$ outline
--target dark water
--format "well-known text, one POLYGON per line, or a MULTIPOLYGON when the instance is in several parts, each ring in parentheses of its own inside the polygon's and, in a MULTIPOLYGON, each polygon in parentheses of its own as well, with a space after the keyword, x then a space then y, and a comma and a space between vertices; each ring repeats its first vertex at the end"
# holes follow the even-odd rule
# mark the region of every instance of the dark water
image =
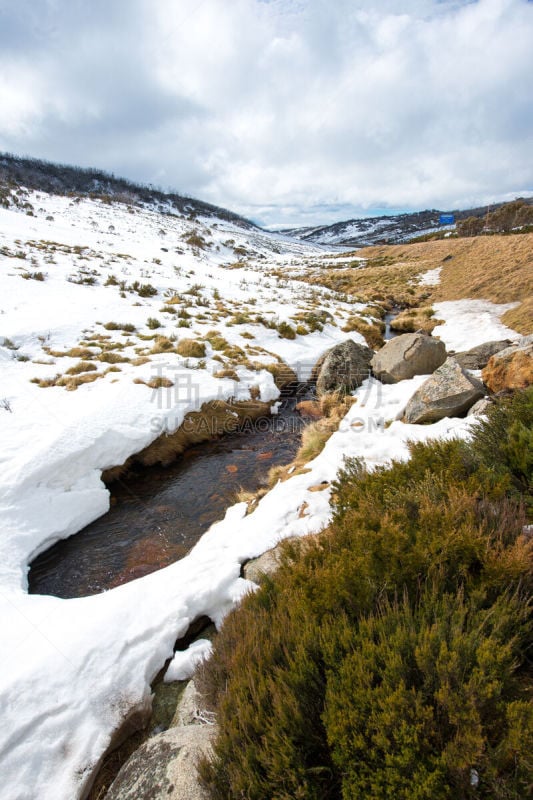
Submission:
POLYGON ((395 307, 385 314, 384 320, 385 326, 385 331, 383 335, 384 340, 387 341, 399 335, 399 333, 395 331, 391 330, 390 324, 394 319, 400 312, 400 308, 395 307))
POLYGON ((222 518, 240 489, 255 491, 265 483, 270 467, 289 463, 297 451, 306 422, 294 409, 296 402, 309 394, 307 389, 298 396, 285 399, 278 415, 257 421, 243 430, 191 448, 169 467, 137 467, 121 480, 110 485, 111 510, 77 534, 55 545, 32 562, 29 574, 29 592, 68 598, 92 595, 160 569, 182 558, 214 522, 222 518))

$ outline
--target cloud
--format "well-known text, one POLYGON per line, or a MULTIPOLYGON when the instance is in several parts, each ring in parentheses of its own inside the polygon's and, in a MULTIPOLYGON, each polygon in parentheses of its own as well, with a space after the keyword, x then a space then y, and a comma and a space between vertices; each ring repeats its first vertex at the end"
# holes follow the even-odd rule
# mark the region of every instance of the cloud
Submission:
POLYGON ((16 4, 0 4, 0 149, 103 168, 128 177, 178 189, 268 222, 326 221, 338 217, 340 208, 355 214, 378 208, 460 207, 533 190, 533 102, 530 76, 533 72, 533 4, 523 0, 404 0, 400 12, 394 0, 335 0, 179 0, 21 0, 16 4))

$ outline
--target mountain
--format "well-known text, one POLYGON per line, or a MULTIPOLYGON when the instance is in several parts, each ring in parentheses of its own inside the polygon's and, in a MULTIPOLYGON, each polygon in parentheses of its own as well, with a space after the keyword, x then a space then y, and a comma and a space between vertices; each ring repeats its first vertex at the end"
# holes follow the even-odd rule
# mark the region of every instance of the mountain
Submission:
MULTIPOLYGON (((471 217, 483 217, 488 211, 487 205, 465 210, 443 211, 435 209, 389 216, 382 216, 354 219, 323 226, 296 228, 282 231, 287 235, 305 241, 328 246, 362 247, 377 244, 394 244, 407 241, 417 236, 427 234, 443 228, 439 223, 440 214, 454 214, 457 221, 471 217)), ((489 206, 491 211, 502 206, 503 202, 489 206)))
POLYGON ((139 206, 149 206, 162 213, 171 213, 193 218, 197 215, 226 220, 248 229, 258 228, 255 224, 232 212, 214 205, 172 192, 165 192, 153 186, 136 183, 93 168, 83 168, 55 163, 31 158, 23 158, 0 152, 0 184, 22 187, 34 191, 41 191, 54 195, 86 197, 93 199, 104 199, 120 201, 139 206))

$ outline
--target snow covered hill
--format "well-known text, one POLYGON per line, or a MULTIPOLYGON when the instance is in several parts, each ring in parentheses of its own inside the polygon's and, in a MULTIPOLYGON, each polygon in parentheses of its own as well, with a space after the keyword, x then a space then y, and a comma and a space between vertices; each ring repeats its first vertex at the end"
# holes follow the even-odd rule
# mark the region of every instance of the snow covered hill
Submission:
MULTIPOLYGON (((71 600, 27 594, 26 568, 33 557, 59 539, 74 534, 109 508, 109 494, 101 479, 102 470, 121 464, 160 435, 178 428, 186 413, 213 399, 249 399, 252 394, 274 405, 280 393, 268 368, 283 360, 304 377, 323 352, 348 337, 363 342, 359 333, 342 331, 353 310, 371 314, 361 303, 302 279, 305 272, 337 261, 318 246, 260 230, 224 212, 191 210, 157 198, 134 202, 124 197, 63 195, 4 183, 0 188, 0 521, 1 709, 0 756, 1 800, 72 800, 83 797, 115 731, 137 710, 150 706, 150 684, 194 619, 205 614, 219 624, 226 613, 252 585, 240 577, 241 564, 288 536, 320 531, 330 518, 330 491, 309 491, 322 481, 331 482, 345 455, 361 455, 372 465, 407 455, 406 440, 467 432, 471 420, 445 420, 432 426, 410 426, 393 420, 423 378, 387 387, 369 380, 358 392, 359 400, 308 471, 275 486, 249 515, 240 503, 210 529, 186 558, 167 568, 97 596, 71 600)), ((461 310, 453 303, 438 316, 453 319, 453 345, 472 344, 470 324, 461 335, 461 310)), ((484 335, 502 335, 494 312, 484 335)))
MULTIPOLYGON (((484 217, 487 212, 487 206, 463 210, 447 211, 431 210, 393 215, 354 219, 323 226, 287 229, 283 233, 304 241, 327 246, 358 247, 370 246, 376 244, 392 244, 406 242, 418 236, 444 230, 453 230, 455 225, 439 225, 440 214, 454 214, 456 221, 472 217, 484 217)), ((492 211, 500 207, 500 203, 491 206, 492 211)))

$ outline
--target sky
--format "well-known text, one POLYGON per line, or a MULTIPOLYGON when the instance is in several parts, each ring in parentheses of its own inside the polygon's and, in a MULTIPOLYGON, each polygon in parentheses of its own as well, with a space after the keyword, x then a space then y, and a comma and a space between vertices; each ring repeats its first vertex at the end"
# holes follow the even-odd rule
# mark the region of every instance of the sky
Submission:
POLYGON ((229 208, 266 226, 325 224, 354 217, 404 210, 464 208, 533 193, 533 1, 523 0, 210 0, 0 0, 0 151, 107 170, 121 176, 173 190, 229 208))

